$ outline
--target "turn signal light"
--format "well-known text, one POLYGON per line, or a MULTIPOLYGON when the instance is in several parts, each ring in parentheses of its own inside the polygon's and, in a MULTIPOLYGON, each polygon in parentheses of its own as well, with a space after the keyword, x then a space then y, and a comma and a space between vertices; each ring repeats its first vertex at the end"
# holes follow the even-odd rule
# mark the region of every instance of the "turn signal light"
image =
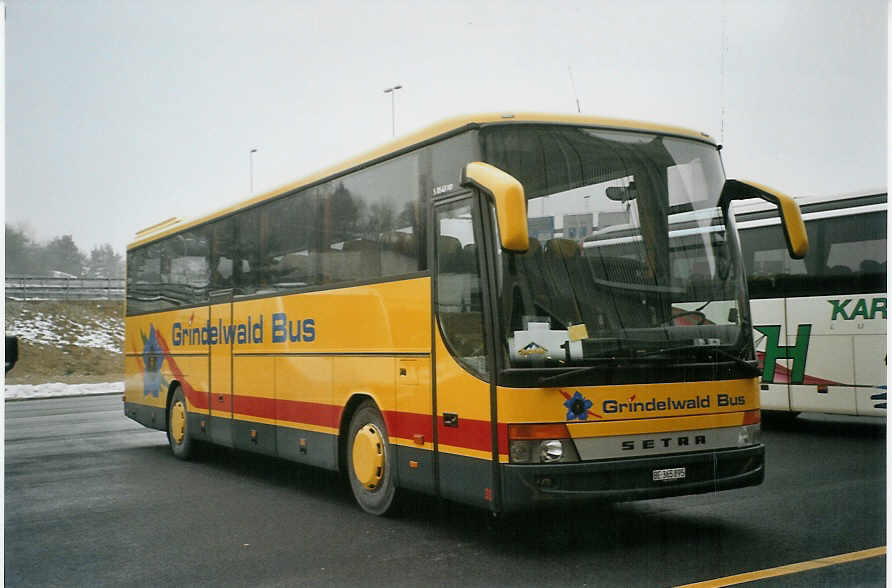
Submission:
POLYGON ((570 437, 566 424, 560 423, 558 424, 515 425, 509 425, 508 430, 508 436, 509 440, 522 440, 543 439, 566 438, 570 437))

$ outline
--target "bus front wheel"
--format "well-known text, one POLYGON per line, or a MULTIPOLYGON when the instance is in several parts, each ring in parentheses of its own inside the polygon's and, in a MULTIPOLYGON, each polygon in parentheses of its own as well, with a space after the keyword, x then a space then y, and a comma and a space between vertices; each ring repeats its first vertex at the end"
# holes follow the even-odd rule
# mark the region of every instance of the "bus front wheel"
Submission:
POLYGON ((170 447, 174 456, 180 459, 186 460, 191 458, 193 451, 193 441, 189 434, 185 399, 182 389, 177 387, 172 397, 168 408, 167 431, 167 435, 170 447))
POLYGON ((346 449, 348 465, 348 476, 353 494, 361 508, 367 512, 377 515, 386 515, 395 507, 396 488, 393 473, 394 462, 392 449, 389 443, 385 424, 379 411, 371 401, 365 401, 357 410, 351 419, 346 449))

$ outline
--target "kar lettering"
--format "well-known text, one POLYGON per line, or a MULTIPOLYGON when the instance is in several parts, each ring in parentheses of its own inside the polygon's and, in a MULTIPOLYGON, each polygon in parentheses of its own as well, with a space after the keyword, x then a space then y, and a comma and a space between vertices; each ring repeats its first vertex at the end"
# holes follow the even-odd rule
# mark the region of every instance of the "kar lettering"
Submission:
POLYGON ((828 300, 832 307, 831 321, 836 320, 840 317, 844 320, 853 320, 858 317, 870 320, 876 318, 879 314, 882 319, 886 319, 886 297, 878 297, 870 300, 869 309, 867 299, 862 298, 857 300, 850 310, 851 314, 847 313, 847 308, 849 304, 853 302, 853 299, 838 300, 828 300))

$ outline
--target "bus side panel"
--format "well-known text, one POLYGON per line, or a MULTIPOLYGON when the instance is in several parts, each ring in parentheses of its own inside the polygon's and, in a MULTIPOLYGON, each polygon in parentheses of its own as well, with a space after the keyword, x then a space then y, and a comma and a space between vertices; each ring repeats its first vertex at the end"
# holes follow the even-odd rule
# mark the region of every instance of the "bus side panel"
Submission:
POLYGON ((208 405, 207 398, 208 370, 207 357, 199 356, 165 356, 160 371, 154 375, 133 371, 141 369, 142 358, 130 356, 124 360, 128 373, 129 389, 125 385, 125 399, 127 415, 144 425, 166 431, 166 406, 168 390, 172 382, 177 381, 184 393, 190 433, 195 437, 202 438, 201 421, 206 421, 208 405), (158 386, 157 396, 146 392, 143 385, 153 390, 158 386), (139 389, 134 389, 135 385, 139 385, 139 389), (177 369, 170 369, 173 364, 177 369))
POLYGON ((430 350, 430 278, 418 278, 409 280, 389 282, 246 301, 235 303, 233 321, 242 336, 236 340, 235 353, 268 354, 310 353, 343 354, 427 354, 430 350))
POLYGON ((274 357, 235 356, 233 360, 233 443, 236 448, 272 455, 276 454, 274 361, 274 357))
POLYGON ((169 356, 165 362, 168 370, 162 370, 163 375, 167 374, 171 380, 176 379, 183 390, 186 401, 188 428, 192 437, 205 440, 206 428, 201 427, 203 421, 206 425, 208 412, 208 401, 209 369, 207 356, 169 356), (175 370, 171 369, 172 364, 177 366, 175 370))
MULTIPOLYGON (((790 385, 791 409, 795 411, 808 411, 856 414, 854 360, 854 337, 863 333, 855 320, 847 320, 844 314, 835 309, 830 296, 787 298, 787 314, 788 320, 785 352, 791 359, 778 361, 778 366, 786 372, 790 385)), ((864 297, 846 295, 845 299, 856 299, 864 297)), ((854 304, 848 303, 847 309, 853 308, 854 304)))
POLYGON ((433 433, 434 421, 431 388, 431 364, 429 356, 417 358, 398 358, 396 412, 386 416, 393 426, 390 438, 396 449, 400 485, 406 488, 427 493, 435 493, 434 437, 433 433))
POLYGON ((217 341, 209 346, 210 393, 208 414, 210 421, 208 435, 209 441, 232 448, 233 441, 232 420, 232 367, 233 332, 232 321, 232 304, 227 302, 209 307, 210 324, 217 328, 217 341))
POLYGON ((761 409, 766 410, 790 411, 790 403, 788 382, 779 376, 777 370, 772 374, 770 370, 766 372, 764 364, 765 353, 774 332, 774 328, 778 329, 778 340, 783 341, 786 336, 785 302, 783 298, 776 299, 760 299, 750 301, 754 327, 753 331, 755 347, 760 364, 763 368, 763 376, 761 380, 761 409))
POLYGON ((866 335, 855 338, 855 366, 856 406, 858 415, 881 416, 885 417, 887 413, 886 406, 886 365, 887 351, 886 344, 887 340, 886 335, 866 335))
MULTIPOLYGON (((393 357, 381 356, 335 356, 333 360, 333 404, 338 407, 345 407, 353 396, 366 396, 372 399, 381 413, 388 433, 389 442, 393 448, 395 441, 394 434, 396 427, 391 417, 396 411, 397 360, 393 357)), ((351 452, 348 447, 348 457, 351 452)))
POLYGON ((436 367, 437 381, 436 390, 439 484, 441 497, 486 508, 493 508, 494 484, 492 465, 492 419, 490 403, 490 384, 473 376, 457 363, 445 346, 438 328, 436 335, 436 367))
POLYGON ((201 319, 204 309, 188 309, 126 318, 125 361, 125 414, 143 424, 153 428, 166 430, 166 411, 167 393, 174 380, 181 384, 186 399, 191 423, 199 412, 208 412, 208 370, 207 345, 201 345, 201 328, 206 325, 201 319))
MULTIPOLYGON (((146 373, 142 356, 138 355, 126 355, 125 360, 125 386, 124 399, 126 416, 138 422, 144 426, 161 430, 166 430, 166 418, 164 401, 159 396, 153 396, 151 392, 146 393, 146 373)), ((150 390, 155 387, 150 385, 150 390)))
POLYGON ((329 469, 337 469, 337 442, 339 409, 332 404, 334 358, 330 357, 293 356, 275 358, 275 376, 277 447, 279 457, 329 469))

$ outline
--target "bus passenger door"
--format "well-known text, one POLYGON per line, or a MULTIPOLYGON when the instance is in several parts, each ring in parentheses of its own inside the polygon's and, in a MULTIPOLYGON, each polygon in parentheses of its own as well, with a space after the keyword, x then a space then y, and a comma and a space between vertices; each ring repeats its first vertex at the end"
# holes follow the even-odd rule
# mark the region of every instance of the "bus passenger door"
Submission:
POLYGON ((434 214, 434 253, 435 257, 434 312, 435 398, 439 494, 443 497, 490 509, 498 493, 497 481, 493 459, 492 394, 492 379, 486 332, 486 301, 478 245, 483 241, 479 218, 479 197, 464 196, 450 199, 436 208, 434 214))
POLYGON ((213 344, 209 345, 210 378, 210 438, 212 442, 231 447, 233 443, 232 434, 232 351, 234 336, 234 329, 232 323, 232 289, 214 291, 210 295, 210 330, 216 329, 216 337, 213 344))

